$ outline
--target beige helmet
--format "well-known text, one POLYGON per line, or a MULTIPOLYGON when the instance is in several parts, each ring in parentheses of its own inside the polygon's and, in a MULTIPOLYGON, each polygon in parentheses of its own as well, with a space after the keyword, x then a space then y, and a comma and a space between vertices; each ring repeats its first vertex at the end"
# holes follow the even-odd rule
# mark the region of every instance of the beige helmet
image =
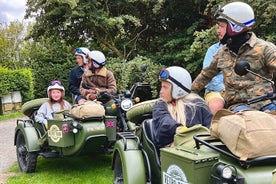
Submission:
POLYGON ((234 36, 244 32, 251 29, 254 23, 255 23, 254 16, 254 12, 252 8, 247 4, 243 2, 234 2, 227 4, 223 7, 219 7, 215 14, 216 19, 219 20, 224 20, 228 23, 227 30, 227 34, 230 36, 234 36))

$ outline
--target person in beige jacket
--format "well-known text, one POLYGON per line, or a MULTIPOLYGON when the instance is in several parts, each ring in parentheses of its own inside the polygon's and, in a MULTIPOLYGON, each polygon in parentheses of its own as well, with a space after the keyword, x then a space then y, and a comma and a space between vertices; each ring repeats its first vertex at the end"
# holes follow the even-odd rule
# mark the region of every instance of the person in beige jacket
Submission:
POLYGON ((95 50, 89 52, 87 56, 88 58, 88 62, 87 64, 89 69, 88 70, 84 75, 83 73, 82 80, 80 86, 80 94, 86 98, 86 100, 94 100, 98 98, 100 92, 106 91, 108 93, 113 94, 113 95, 117 93, 117 87, 115 78, 112 71, 108 70, 105 66, 106 62, 106 60, 105 56, 101 51, 95 50))

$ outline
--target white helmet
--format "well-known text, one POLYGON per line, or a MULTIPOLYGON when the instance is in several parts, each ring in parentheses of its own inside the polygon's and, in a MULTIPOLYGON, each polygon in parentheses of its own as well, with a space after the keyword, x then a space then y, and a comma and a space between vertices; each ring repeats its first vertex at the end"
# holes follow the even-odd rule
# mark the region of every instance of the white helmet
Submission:
POLYGON ((172 95, 173 99, 177 99, 181 98, 185 96, 191 92, 192 79, 189 72, 185 69, 181 67, 177 66, 171 66, 173 67, 169 67, 161 71, 159 75, 159 79, 162 80, 169 82, 172 86, 172 95))
POLYGON ((251 29, 251 28, 255 22, 254 17, 254 12, 252 8, 247 4, 243 2, 232 2, 217 10, 215 14, 218 20, 225 20, 228 22, 227 31, 228 35, 231 36, 237 35, 241 33, 251 29))
POLYGON ((81 48, 77 48, 75 51, 75 55, 81 56, 83 59, 84 64, 87 64, 88 60, 87 57, 86 57, 89 52, 89 49, 84 47, 79 47, 81 48))
POLYGON ((105 56, 102 52, 97 50, 92 50, 94 51, 90 51, 88 54, 88 58, 92 60, 94 68, 100 68, 105 65, 105 60, 106 60, 105 56))
POLYGON ((62 90, 63 92, 63 98, 65 95, 65 89, 61 82, 62 81, 56 80, 52 80, 54 81, 51 81, 47 89, 47 94, 49 99, 50 97, 50 90, 55 89, 62 90))

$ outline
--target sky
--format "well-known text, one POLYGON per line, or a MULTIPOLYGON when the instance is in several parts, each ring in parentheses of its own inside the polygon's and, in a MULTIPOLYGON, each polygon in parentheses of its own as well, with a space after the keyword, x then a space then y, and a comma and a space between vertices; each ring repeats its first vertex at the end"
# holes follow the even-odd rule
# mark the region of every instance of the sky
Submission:
POLYGON ((25 7, 27 0, 0 0, 0 22, 4 22, 8 23, 11 21, 19 20, 20 22, 23 20, 25 13, 25 7))

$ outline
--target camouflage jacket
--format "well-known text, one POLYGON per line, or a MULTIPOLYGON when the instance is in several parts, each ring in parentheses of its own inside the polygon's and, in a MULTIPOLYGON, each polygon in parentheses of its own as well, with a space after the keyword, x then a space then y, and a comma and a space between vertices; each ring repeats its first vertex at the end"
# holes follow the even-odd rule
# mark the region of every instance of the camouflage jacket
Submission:
MULTIPOLYGON (((222 94, 224 98, 226 103, 226 108, 234 104, 242 103, 246 103, 248 99, 256 97, 264 94, 267 92, 271 91, 271 84, 261 78, 249 73, 243 76, 240 76, 234 72, 234 68, 235 64, 239 61, 247 61, 250 65, 250 69, 255 72, 269 79, 272 79, 272 73, 276 71, 276 46, 269 42, 260 39, 256 37, 254 33, 250 32, 251 37, 239 50, 238 55, 233 52, 225 45, 217 52, 209 66, 201 71, 201 72, 193 82, 192 87, 192 91, 199 92, 204 89, 205 85, 215 76, 221 71, 222 71, 224 78, 225 90, 226 91, 222 94)), ((270 102, 265 101, 254 104, 251 105, 251 108, 258 109, 270 102)))

